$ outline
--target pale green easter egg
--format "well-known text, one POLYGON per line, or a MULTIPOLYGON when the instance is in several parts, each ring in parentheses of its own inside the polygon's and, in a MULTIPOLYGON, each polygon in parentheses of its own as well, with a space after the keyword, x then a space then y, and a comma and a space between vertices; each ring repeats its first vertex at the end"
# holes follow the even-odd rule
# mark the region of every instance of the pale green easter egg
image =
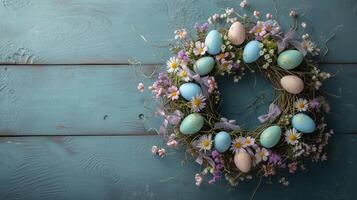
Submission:
POLYGON ((194 66, 195 71, 200 75, 202 76, 206 75, 211 72, 214 67, 215 63, 214 59, 212 57, 206 56, 207 57, 203 57, 197 60, 194 66))
POLYGON ((197 113, 193 113, 185 117, 181 123, 179 128, 181 133, 186 134, 192 134, 196 133, 202 129, 204 123, 204 119, 201 115, 197 113))
POLYGON ((278 65, 282 68, 288 70, 294 69, 295 68, 300 65, 303 60, 303 55, 300 51, 294 50, 287 50, 283 52, 278 56, 278 65))
POLYGON ((260 136, 260 141, 261 145, 267 148, 269 148, 273 147, 279 142, 281 135, 282 132, 280 127, 275 125, 269 127, 262 132, 260 136))

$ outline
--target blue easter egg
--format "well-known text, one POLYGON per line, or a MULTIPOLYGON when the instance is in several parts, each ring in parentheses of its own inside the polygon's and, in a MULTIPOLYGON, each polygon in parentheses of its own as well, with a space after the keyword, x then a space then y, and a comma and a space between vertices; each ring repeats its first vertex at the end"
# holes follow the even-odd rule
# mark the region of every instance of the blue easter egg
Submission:
POLYGON ((197 84, 193 83, 183 83, 179 88, 180 93, 182 97, 188 101, 189 101, 194 97, 202 93, 201 87, 197 84))
POLYGON ((277 61, 279 66, 284 69, 289 70, 293 69, 300 65, 300 64, 303 60, 303 55, 300 51, 294 50, 287 50, 283 52, 278 56, 278 60, 277 61))
POLYGON ((204 119, 201 115, 197 113, 192 113, 194 114, 190 114, 184 118, 180 125, 179 129, 181 133, 186 134, 193 134, 198 132, 202 128, 204 123, 204 119))
POLYGON ((215 55, 219 53, 221 51, 221 47, 223 43, 223 41, 220 33, 216 30, 211 30, 207 35, 205 39, 205 45, 206 45, 208 49, 208 53, 211 55, 215 55))
POLYGON ((246 44, 243 51, 243 61, 246 63, 251 63, 256 61, 260 57, 260 53, 261 47, 260 48, 261 43, 259 41, 253 40, 246 44))
POLYGON ((214 145, 216 150, 222 153, 228 150, 231 144, 231 139, 230 135, 226 132, 224 131, 220 131, 222 132, 217 133, 214 139, 214 145))
POLYGON ((269 127, 262 132, 260 136, 260 141, 261 145, 267 148, 269 148, 273 147, 279 142, 281 135, 282 131, 280 127, 275 125, 269 127))
POLYGON ((200 75, 203 76, 211 72, 214 67, 215 63, 214 59, 212 57, 206 56, 208 57, 203 57, 197 60, 194 66, 195 71, 200 75))
POLYGON ((312 118, 307 115, 302 113, 297 113, 299 114, 294 115, 292 119, 292 124, 293 128, 294 128, 299 131, 303 133, 311 133, 315 131, 316 127, 315 123, 312 118))

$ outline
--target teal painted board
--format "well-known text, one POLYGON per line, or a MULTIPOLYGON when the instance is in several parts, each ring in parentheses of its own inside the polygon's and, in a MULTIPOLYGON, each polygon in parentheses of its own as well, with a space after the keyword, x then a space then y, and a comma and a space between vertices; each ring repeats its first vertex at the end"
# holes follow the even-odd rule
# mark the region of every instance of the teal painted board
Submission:
POLYGON ((0 133, 3 135, 69 135, 118 134, 142 134, 147 129, 139 118, 139 114, 145 113, 144 102, 148 92, 144 95, 137 90, 137 84, 134 71, 130 66, 89 66, 85 67, 77 66, 55 66, 51 67, 41 66, 0 66, 0 133))
MULTIPOLYGON (((169 57, 168 48, 157 48, 152 46, 167 44, 169 40, 173 38, 173 33, 176 28, 185 27, 192 27, 195 22, 203 22, 215 12, 223 11, 226 7, 234 7, 239 9, 239 1, 215 0, 181 0, 177 1, 161 0, 73 0, 69 1, 47 0, 18 0, 16 1, 0 1, 0 62, 5 63, 69 64, 88 63, 128 63, 128 60, 137 59, 145 63, 161 63, 169 57), (141 37, 141 33, 152 45, 148 45, 141 37)), ((332 62, 353 63, 357 62, 357 58, 354 52, 357 45, 357 40, 354 40, 357 30, 355 23, 357 16, 357 3, 353 0, 326 0, 322 1, 312 0, 277 0, 277 9, 281 23, 287 27, 291 21, 288 15, 290 9, 295 9, 300 13, 304 15, 303 19, 308 23, 308 31, 312 32, 312 36, 321 44, 335 32, 336 27, 342 27, 336 31, 337 36, 329 43, 330 53, 327 57, 326 62, 332 62)), ((262 11, 263 17, 267 11, 275 14, 273 1, 249 0, 250 8, 262 11)))
MULTIPOLYGON (((0 199, 13 200, 17 199, 26 200, 52 200, 57 199, 76 200, 80 199, 93 200, 107 200, 146 199, 165 200, 222 199, 249 199, 258 181, 241 183, 237 188, 227 188, 224 180, 218 185, 209 185, 205 183, 200 187, 194 186, 194 174, 199 172, 199 165, 190 160, 181 167, 181 162, 185 156, 181 153, 171 150, 166 158, 161 159, 151 155, 150 149, 153 144, 162 144, 161 140, 156 136, 136 137, 132 136, 64 137, 43 137, 9 138, 3 137, 0 142, 1 161, 0 170, 0 199)), ((297 200, 304 199, 327 200, 353 200, 357 198, 355 187, 357 173, 355 169, 357 158, 354 153, 356 144, 356 137, 352 135, 338 135, 332 139, 330 148, 329 160, 314 166, 308 171, 289 176, 290 186, 286 187, 279 184, 270 184, 264 179, 254 199, 268 199, 297 200)))
MULTIPOLYGON (((158 128, 160 119, 153 116, 155 107, 150 92, 147 88, 154 80, 143 78, 136 66, 137 74, 132 66, 120 65, 52 66, 12 66, 0 66, 0 134, 5 135, 104 135, 151 134, 154 132, 145 132, 150 128, 158 128), (145 93, 140 93, 137 89, 138 81, 144 81, 146 88, 145 93), (139 118, 139 114, 144 114, 143 119, 139 118)), ((254 127, 259 123, 256 117, 267 112, 273 93, 271 86, 261 77, 255 73, 254 75, 248 75, 238 84, 229 79, 219 79, 218 84, 221 89, 223 102, 219 109, 225 117, 236 119, 241 126, 254 127)), ((328 116, 328 124, 338 133, 357 132, 354 114, 356 110, 357 95, 354 91, 357 73, 355 65, 323 65, 322 68, 337 75, 327 81, 323 90, 328 93, 327 97, 331 104, 331 112, 328 116)), ((147 74, 153 72, 155 66, 146 66, 141 69, 147 74)))

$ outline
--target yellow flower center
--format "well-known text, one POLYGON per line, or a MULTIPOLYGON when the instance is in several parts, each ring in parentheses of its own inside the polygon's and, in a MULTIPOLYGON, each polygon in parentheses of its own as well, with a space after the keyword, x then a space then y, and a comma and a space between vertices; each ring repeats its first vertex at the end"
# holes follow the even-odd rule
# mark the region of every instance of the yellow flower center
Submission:
POLYGON ((260 150, 259 155, 260 157, 264 157, 264 153, 261 151, 260 150))
POLYGON ((225 55, 226 54, 222 53, 217 56, 219 60, 220 59, 224 59, 225 55))
POLYGON ((297 136, 295 134, 291 134, 290 136, 289 134, 289 140, 292 141, 296 141, 297 140, 297 136))
POLYGON ((200 55, 203 51, 203 48, 198 48, 198 52, 200 55))
POLYGON ((205 147, 205 148, 209 147, 210 143, 208 140, 204 140, 202 143, 203 147, 205 147))
POLYGON ((198 98, 196 98, 192 100, 193 105, 197 107, 199 107, 201 104, 201 100, 198 98))
POLYGON ((186 77, 187 75, 187 73, 184 69, 181 73, 181 74, 182 77, 186 77))
POLYGON ((177 92, 175 91, 174 90, 171 94, 172 98, 173 97, 177 96, 177 92))
POLYGON ((296 106, 300 109, 301 109, 305 108, 305 104, 302 102, 301 102, 296 106))
POLYGON ((239 142, 237 142, 234 144, 235 148, 240 149, 242 146, 243 145, 239 142))
POLYGON ((174 63, 171 63, 171 68, 176 69, 178 65, 176 62, 172 62, 174 63))

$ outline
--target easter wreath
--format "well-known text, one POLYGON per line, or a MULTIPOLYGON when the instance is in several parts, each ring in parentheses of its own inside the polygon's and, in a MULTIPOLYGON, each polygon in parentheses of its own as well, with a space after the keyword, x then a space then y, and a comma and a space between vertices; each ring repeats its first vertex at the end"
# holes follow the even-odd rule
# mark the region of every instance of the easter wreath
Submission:
MULTIPOLYGON (((180 143, 184 144, 188 153, 194 157, 199 164, 203 166, 203 170, 195 175, 196 185, 200 185, 205 175, 213 174, 208 183, 214 183, 224 176, 232 186, 237 185, 238 181, 260 177, 268 177, 276 175, 278 170, 293 173, 298 169, 305 169, 305 161, 310 160, 315 162, 326 160, 326 154, 324 148, 333 132, 327 129, 324 120, 324 114, 329 107, 319 89, 322 81, 330 77, 330 74, 320 71, 317 65, 316 58, 320 51, 305 32, 300 40, 296 39, 297 20, 297 14, 294 10, 289 13, 294 20, 294 26, 284 35, 278 22, 272 18, 271 14, 266 15, 267 20, 262 21, 259 11, 254 11, 253 17, 241 16, 231 8, 227 8, 223 14, 215 14, 209 18, 207 22, 201 25, 196 23, 195 27, 197 35, 189 35, 186 29, 175 30, 175 42, 171 49, 174 54, 167 62, 167 72, 161 72, 153 85, 149 87, 160 106, 156 113, 165 119, 157 132, 166 139, 168 146, 175 147, 180 143), (253 72, 258 71, 270 82, 275 90, 276 95, 269 107, 268 113, 259 116, 260 125, 252 130, 246 130, 235 124, 235 120, 229 120, 221 116, 217 111, 217 106, 220 101, 220 93, 214 77, 221 75, 232 75, 234 82, 238 82, 243 76, 246 70, 253 72), (210 26, 214 27, 208 32, 210 26)), ((165 155, 165 149, 153 145, 152 152, 162 157, 165 155)), ((278 181, 286 186, 290 183, 283 175, 278 181)), ((143 84, 139 83, 138 89, 143 90, 143 84)), ((245 7, 244 0, 240 6, 245 7)), ((304 21, 300 26, 305 27, 304 21)))

